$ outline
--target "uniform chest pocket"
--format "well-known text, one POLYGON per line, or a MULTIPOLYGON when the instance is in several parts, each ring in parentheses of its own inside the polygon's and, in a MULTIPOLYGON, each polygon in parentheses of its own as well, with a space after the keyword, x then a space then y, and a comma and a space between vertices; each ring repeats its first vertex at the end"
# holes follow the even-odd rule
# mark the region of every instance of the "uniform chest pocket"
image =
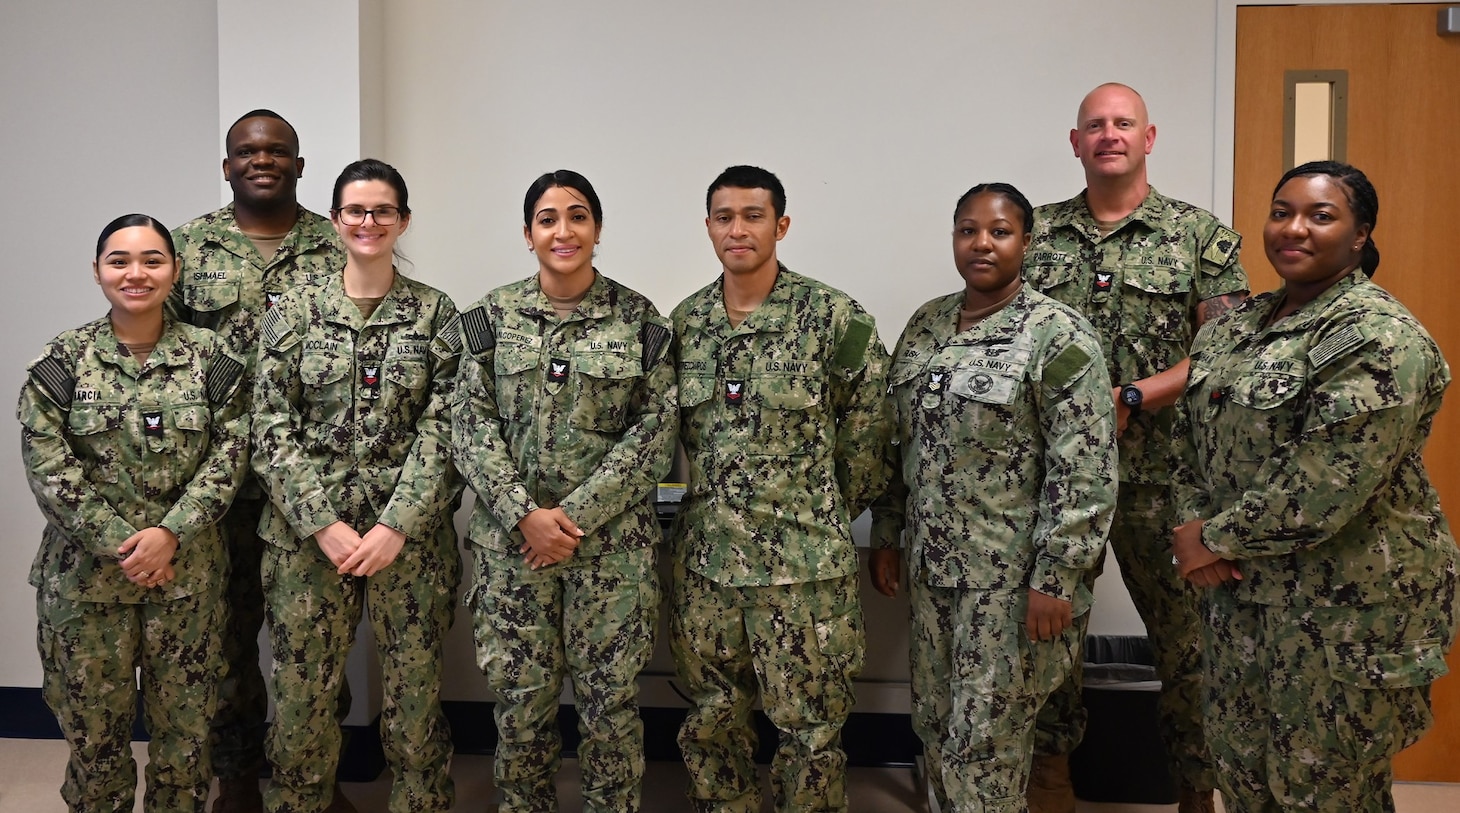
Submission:
POLYGON ((1301 430, 1303 403, 1298 397, 1303 388, 1303 377, 1279 372, 1248 373, 1232 383, 1227 394, 1229 409, 1238 412, 1223 423, 1231 428, 1234 440, 1231 452, 1235 459, 1257 461, 1266 459, 1280 446, 1292 440, 1301 430))
MULTIPOLYGON (((1037 290, 1047 293, 1068 285, 1076 279, 1078 273, 1076 265, 1076 258, 1072 258, 1066 263, 1040 263, 1030 266, 1026 274, 1026 280, 1037 290)), ((1066 297, 1056 297, 1062 301, 1071 301, 1066 297)))
POLYGON ((1192 273, 1183 265, 1129 265, 1124 268, 1123 277, 1126 295, 1122 318, 1123 331, 1128 335, 1152 336, 1166 341, 1187 342, 1189 330, 1189 303, 1192 286, 1192 273))
POLYGON ((67 425, 73 438, 73 450, 82 461, 88 478, 95 482, 118 483, 119 465, 117 447, 121 444, 122 410, 119 405, 90 404, 77 404, 72 407, 67 425))
POLYGON ((820 407, 822 400, 821 379, 816 377, 793 375, 770 375, 751 380, 750 402, 755 410, 756 431, 754 441, 756 448, 750 451, 771 455, 800 455, 824 441, 823 433, 826 429, 820 407))
POLYGON ((425 388, 428 382, 428 369, 424 361, 408 360, 389 362, 384 369, 383 377, 397 386, 410 391, 419 391, 425 388))
POLYGON ((514 421, 530 415, 537 396, 538 367, 541 363, 541 353, 535 348, 517 344, 506 344, 496 347, 493 359, 493 371, 496 387, 496 398, 499 416, 505 420, 514 421))
POLYGON ((352 359, 345 356, 315 353, 303 355, 300 365, 300 377, 302 385, 302 413, 307 421, 341 426, 347 422, 353 405, 353 394, 352 383, 349 378, 353 365, 352 359))
POLYGON ((183 290, 183 299, 186 305, 198 312, 209 312, 222 310, 237 303, 240 296, 240 285, 236 282, 217 282, 213 283, 188 285, 183 290))
POLYGON ((634 393, 642 374, 642 365, 637 355, 601 352, 576 354, 573 361, 576 391, 570 420, 573 426, 594 431, 614 433, 623 431, 627 426, 634 393))
POLYGON ((709 400, 714 395, 716 379, 711 376, 681 374, 678 381, 679 402, 682 411, 697 406, 709 400))
MULTIPOLYGON (((149 450, 156 454, 166 454, 197 455, 205 448, 210 419, 209 409, 203 404, 190 404, 171 407, 162 411, 160 417, 162 429, 158 431, 144 431, 149 450)), ((148 419, 144 410, 143 421, 148 419)))

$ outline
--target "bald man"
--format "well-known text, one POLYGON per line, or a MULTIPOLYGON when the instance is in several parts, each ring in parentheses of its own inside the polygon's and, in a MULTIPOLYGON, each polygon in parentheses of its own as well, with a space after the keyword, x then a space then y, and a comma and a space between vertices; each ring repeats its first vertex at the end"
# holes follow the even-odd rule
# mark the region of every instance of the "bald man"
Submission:
MULTIPOLYGON (((1118 505, 1109 537, 1127 588, 1147 628, 1162 685, 1158 721, 1180 795, 1180 812, 1213 810, 1214 775, 1203 737, 1200 709, 1199 595, 1181 580, 1171 562, 1171 535, 1175 522, 1167 483, 1172 406, 1185 386, 1188 350, 1199 326, 1243 300, 1249 286, 1238 256, 1240 237, 1202 208, 1161 195, 1148 183, 1146 163, 1157 138, 1142 96, 1127 85, 1108 83, 1095 88, 1082 101, 1069 141, 1085 172, 1086 190, 1070 200, 1038 207, 1024 271, 1029 285, 1083 313, 1099 333, 1116 400, 1120 479, 1118 505)), ((1081 699, 1081 672, 1078 662, 1071 679, 1049 699, 1040 714, 1027 802, 1032 813, 1073 813, 1075 807, 1067 757, 1083 738, 1086 716, 1081 699)), ((1088 600, 1100 566, 1089 572, 1080 599, 1088 600)), ((1089 612, 1076 620, 1088 624, 1089 612)))

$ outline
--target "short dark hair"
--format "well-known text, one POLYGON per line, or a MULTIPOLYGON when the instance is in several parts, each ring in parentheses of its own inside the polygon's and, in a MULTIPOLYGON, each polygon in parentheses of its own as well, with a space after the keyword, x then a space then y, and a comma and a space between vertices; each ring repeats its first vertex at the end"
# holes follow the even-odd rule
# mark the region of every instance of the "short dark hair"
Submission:
POLYGON ((162 237, 171 256, 175 258, 176 254, 175 244, 169 231, 166 227, 154 218, 144 214, 134 213, 121 216, 113 220, 105 226, 98 237, 95 256, 98 261, 102 257, 106 242, 113 234, 125 228, 142 226, 151 228, 162 237))
POLYGON ((280 121, 288 128, 293 138, 296 154, 299 149, 299 138, 297 132, 291 123, 286 120, 283 116, 272 110, 266 109, 256 109, 248 112, 239 117, 228 129, 225 134, 225 149, 227 149, 228 141, 233 130, 244 121, 251 118, 268 118, 280 121))
POLYGON ((377 180, 387 182, 394 190, 397 197, 397 208, 405 215, 409 215, 411 211, 408 202, 408 190, 402 175, 392 166, 378 159, 366 158, 351 163, 344 168, 334 184, 331 207, 332 211, 339 209, 343 187, 352 182, 377 180))
POLYGON ((603 220, 603 212, 599 197, 591 184, 582 174, 566 169, 561 169, 545 173, 538 177, 529 187, 526 193, 523 206, 524 225, 530 227, 532 223, 534 211, 537 203, 548 189, 558 187, 572 189, 583 195, 589 205, 595 224, 602 226, 603 220))
POLYGON ((1004 182, 980 183, 971 188, 959 198, 955 207, 954 216, 955 224, 959 213, 967 201, 977 195, 984 193, 998 194, 1017 206, 1021 212, 1023 221, 1022 226, 1024 235, 1031 234, 1033 223, 1033 208, 1025 195, 1012 185, 1004 182))
POLYGON ((710 212, 714 192, 722 188, 757 189, 766 189, 771 193, 774 216, 778 219, 784 215, 786 210, 786 194, 783 186, 775 174, 762 168, 746 165, 739 165, 726 168, 710 185, 706 194, 706 202, 707 216, 710 212))
POLYGON ((1370 233, 1361 251, 1360 266, 1368 276, 1372 277, 1379 266, 1380 254, 1372 238, 1372 233, 1377 224, 1379 204, 1376 190, 1363 172, 1352 165, 1334 161, 1325 160, 1309 162, 1293 168, 1284 174, 1273 190, 1274 199, 1283 185, 1293 178, 1323 175, 1333 178, 1344 188, 1347 201, 1358 223, 1369 226, 1370 233))

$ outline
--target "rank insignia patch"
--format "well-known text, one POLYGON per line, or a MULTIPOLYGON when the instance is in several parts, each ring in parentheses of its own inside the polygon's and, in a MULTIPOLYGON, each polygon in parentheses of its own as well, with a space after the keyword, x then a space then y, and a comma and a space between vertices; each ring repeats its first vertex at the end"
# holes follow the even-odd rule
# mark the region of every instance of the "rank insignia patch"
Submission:
POLYGON ((569 364, 567 360, 559 359, 551 359, 549 363, 549 380, 553 382, 561 382, 566 380, 568 373, 569 364))
POLYGON ((743 402, 743 381, 726 381, 725 402, 730 406, 739 407, 743 402))
POLYGON ((146 436, 160 438, 163 436, 163 416, 161 411, 142 411, 144 433, 146 436))
POLYGON ((361 366, 361 398, 369 400, 374 400, 380 398, 380 386, 379 365, 367 365, 361 366))

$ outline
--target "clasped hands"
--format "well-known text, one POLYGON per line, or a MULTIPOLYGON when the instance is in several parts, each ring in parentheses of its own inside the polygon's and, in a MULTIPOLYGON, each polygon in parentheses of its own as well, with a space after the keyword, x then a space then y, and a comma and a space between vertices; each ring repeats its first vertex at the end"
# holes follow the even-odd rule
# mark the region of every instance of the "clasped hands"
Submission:
POLYGON ((1243 579, 1240 570, 1234 562, 1220 557, 1205 546, 1200 539, 1205 520, 1191 520, 1173 529, 1173 563, 1181 577, 1196 586, 1206 588, 1218 586, 1228 581, 1243 579))

